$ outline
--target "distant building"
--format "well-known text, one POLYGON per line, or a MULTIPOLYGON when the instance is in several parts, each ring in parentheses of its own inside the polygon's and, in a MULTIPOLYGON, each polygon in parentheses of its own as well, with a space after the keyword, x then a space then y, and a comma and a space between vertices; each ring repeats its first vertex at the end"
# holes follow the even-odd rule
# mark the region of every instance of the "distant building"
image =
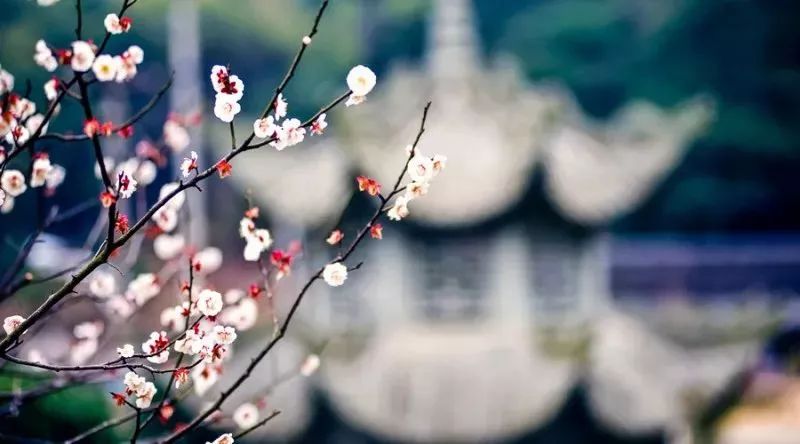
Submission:
MULTIPOLYGON (((434 4, 426 62, 422 67, 396 67, 367 103, 344 112, 337 139, 325 138, 315 146, 276 152, 258 151, 235 174, 271 214, 279 214, 277 234, 298 237, 337 221, 353 189, 351 171, 361 171, 386 183, 396 176, 427 99, 434 101, 421 151, 448 155, 448 165, 427 196, 410 204, 411 224, 385 224, 385 239, 365 246, 370 263, 342 288, 317 290, 302 306, 296 331, 303 330, 299 343, 330 341, 323 355, 320 383, 322 391, 345 419, 359 428, 392 439, 446 442, 461 440, 483 442, 518 435, 537 428, 553 417, 576 384, 585 384, 592 413, 614 431, 633 434, 667 430, 675 443, 684 437, 689 416, 747 362, 755 346, 751 335, 730 340, 697 330, 679 338, 659 320, 638 316, 638 300, 631 307, 613 294, 611 242, 606 229, 610 222, 636 209, 681 159, 684 152, 712 118, 712 106, 704 99, 691 99, 671 111, 642 102, 628 104, 606 123, 587 119, 569 93, 555 87, 527 83, 509 59, 500 57, 488 68, 479 59, 470 0, 438 0, 434 4)), ((306 383, 297 383, 274 401, 296 405, 306 383)), ((302 427, 306 405, 276 428, 285 432, 302 427)), ((308 261, 328 253, 312 245, 308 261)), ((772 313, 768 309, 753 321, 757 324, 772 313)), ((697 309, 689 302, 687 315, 697 309)))

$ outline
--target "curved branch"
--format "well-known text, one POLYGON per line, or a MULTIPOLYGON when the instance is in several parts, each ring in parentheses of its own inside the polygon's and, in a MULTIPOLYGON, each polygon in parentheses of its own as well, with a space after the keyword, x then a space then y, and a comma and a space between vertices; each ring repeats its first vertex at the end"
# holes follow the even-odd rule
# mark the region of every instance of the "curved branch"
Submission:
MULTIPOLYGON (((171 87, 174 80, 174 70, 167 81, 150 100, 149 102, 127 120, 112 128, 112 132, 117 132, 136 123, 140 120, 152 110, 171 87)), ((65 142, 76 142, 89 140, 88 136, 84 134, 70 134, 48 133, 41 136, 39 140, 53 139, 65 142)))

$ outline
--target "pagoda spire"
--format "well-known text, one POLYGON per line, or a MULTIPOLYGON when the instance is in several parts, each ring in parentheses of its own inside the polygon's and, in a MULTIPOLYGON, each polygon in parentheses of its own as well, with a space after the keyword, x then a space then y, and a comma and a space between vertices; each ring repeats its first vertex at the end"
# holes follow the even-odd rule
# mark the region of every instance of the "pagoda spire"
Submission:
POLYGON ((443 89, 452 92, 449 86, 465 87, 469 79, 479 72, 478 39, 475 26, 472 0, 435 0, 428 36, 427 67, 434 82, 435 93, 441 93, 443 89))

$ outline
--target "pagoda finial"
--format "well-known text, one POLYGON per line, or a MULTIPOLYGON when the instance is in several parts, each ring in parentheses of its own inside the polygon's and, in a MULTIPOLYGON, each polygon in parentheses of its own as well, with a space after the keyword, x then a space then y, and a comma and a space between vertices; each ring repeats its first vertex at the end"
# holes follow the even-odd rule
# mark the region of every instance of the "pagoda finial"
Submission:
POLYGON ((472 6, 472 0, 435 0, 434 11, 430 24, 428 48, 428 68, 434 79, 438 82, 450 82, 468 78, 478 70, 477 39, 472 6))

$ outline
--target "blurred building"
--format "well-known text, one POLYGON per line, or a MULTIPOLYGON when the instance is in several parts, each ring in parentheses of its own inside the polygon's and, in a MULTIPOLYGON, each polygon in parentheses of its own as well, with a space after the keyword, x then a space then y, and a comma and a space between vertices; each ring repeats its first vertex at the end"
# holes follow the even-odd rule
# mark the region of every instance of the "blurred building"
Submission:
MULTIPOLYGON (((414 137, 425 100, 434 101, 421 151, 448 155, 448 166, 424 198, 412 202, 410 224, 385 224, 385 238, 363 248, 370 263, 341 289, 318 289, 302 308, 289 356, 300 357, 302 344, 328 342, 318 387, 347 422, 374 435, 398 440, 483 442, 522 435, 552 420, 576 385, 584 386, 592 414, 607 427, 621 434, 666 433, 673 442, 686 442, 691 417, 736 374, 752 362, 756 331, 775 319, 773 307, 751 307, 752 318, 733 317, 715 324, 716 308, 680 296, 663 310, 651 311, 639 297, 619 298, 612 283, 614 263, 650 263, 652 271, 660 265, 642 244, 616 244, 606 231, 612 221, 637 209, 678 162, 691 142, 702 133, 713 114, 712 105, 702 98, 691 98, 669 111, 645 102, 629 103, 607 122, 588 119, 572 96, 555 85, 527 83, 509 58, 497 57, 487 65, 479 54, 471 1, 438 0, 431 19, 426 63, 421 67, 397 66, 367 103, 335 116, 336 134, 280 153, 260 149, 233 175, 275 219, 278 239, 298 238, 330 227, 342 214, 353 190, 352 171, 358 171, 390 184, 405 156, 404 146, 414 137)), ((269 432, 289 433, 306 427, 308 407, 296 406, 310 387, 297 381, 274 397, 293 406, 269 432)), ((305 262, 317 263, 331 253, 312 243, 305 262)))

